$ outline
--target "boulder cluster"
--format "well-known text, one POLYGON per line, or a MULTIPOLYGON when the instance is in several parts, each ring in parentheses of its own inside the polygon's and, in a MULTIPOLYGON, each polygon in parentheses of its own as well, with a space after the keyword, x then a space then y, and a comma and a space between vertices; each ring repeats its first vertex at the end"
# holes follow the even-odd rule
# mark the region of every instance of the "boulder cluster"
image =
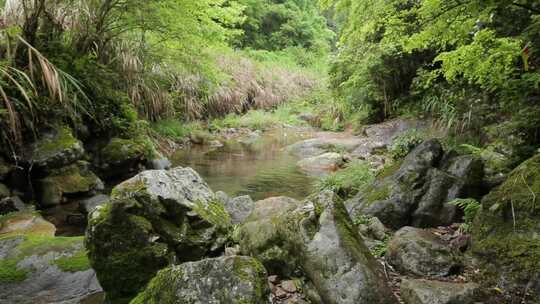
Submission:
POLYGON ((186 168, 146 171, 118 185, 113 191, 110 201, 92 212, 86 238, 91 263, 110 301, 117 303, 397 303, 417 304, 438 303, 496 303, 504 298, 511 299, 517 295, 531 299, 538 295, 535 250, 537 244, 535 225, 526 226, 535 216, 524 212, 534 207, 531 191, 509 191, 510 182, 519 187, 517 176, 523 176, 522 188, 533 187, 539 182, 535 171, 528 171, 538 165, 536 157, 517 168, 508 181, 494 190, 482 200, 478 217, 472 224, 471 235, 465 234, 459 224, 464 213, 457 205, 449 203, 455 199, 480 198, 485 192, 482 162, 473 156, 444 151, 438 140, 428 140, 418 146, 401 162, 380 174, 374 182, 352 199, 344 201, 331 191, 324 191, 301 201, 286 197, 274 197, 255 202, 247 197, 231 198, 222 192, 214 193, 194 170, 186 168), (511 235, 521 255, 517 257, 522 264, 515 265, 505 258, 512 253, 503 250, 509 246, 502 231, 511 235), (483 266, 495 257, 498 270, 483 266), (512 203, 519 220, 508 218, 512 203), (508 288, 498 294, 493 294, 499 285, 508 288), (528 286, 528 291, 518 291, 524 286, 528 286))

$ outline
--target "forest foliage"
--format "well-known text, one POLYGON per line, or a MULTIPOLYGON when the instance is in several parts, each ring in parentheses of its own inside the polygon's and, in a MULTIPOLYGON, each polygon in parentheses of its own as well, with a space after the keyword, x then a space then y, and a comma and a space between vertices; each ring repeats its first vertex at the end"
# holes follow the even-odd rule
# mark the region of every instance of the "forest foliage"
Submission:
POLYGON ((305 93, 321 79, 314 67, 327 54, 332 36, 313 1, 284 1, 172 0, 147 1, 135 0, 59 0, 1 0, 0 41, 0 122, 2 126, 1 140, 15 150, 38 135, 40 129, 56 124, 69 124, 77 131, 91 129, 92 133, 106 136, 126 136, 146 132, 149 123, 166 119, 186 120, 207 118, 232 113, 241 113, 252 108, 270 108, 305 93), (265 10, 253 9, 264 6, 265 10))
POLYGON ((321 4, 333 14, 339 28, 339 40, 330 73, 332 87, 347 112, 362 112, 364 121, 376 121, 405 114, 437 118, 443 128, 459 133, 468 130, 492 141, 501 139, 500 149, 518 148, 517 154, 530 154, 540 143, 540 8, 538 1, 526 0, 450 0, 446 1, 434 0, 410 1, 406 0, 362 1, 340 0, 321 0, 321 4))

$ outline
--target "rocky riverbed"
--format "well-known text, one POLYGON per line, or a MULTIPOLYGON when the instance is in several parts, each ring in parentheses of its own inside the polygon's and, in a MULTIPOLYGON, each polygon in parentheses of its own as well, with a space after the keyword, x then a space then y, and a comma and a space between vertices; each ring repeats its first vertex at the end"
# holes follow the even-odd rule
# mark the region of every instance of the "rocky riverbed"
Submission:
MULTIPOLYGON (((178 166, 169 169, 168 162, 161 157, 150 159, 139 142, 122 139, 111 140, 95 151, 99 157, 85 161, 86 149, 67 129, 58 130, 34 145, 27 156, 35 170, 31 173, 37 189, 38 208, 60 208, 75 225, 89 223, 84 236, 58 236, 57 228, 39 214, 15 181, 21 179, 19 169, 3 161, 0 165, 0 303, 188 303, 375 303, 437 304, 468 303, 537 303, 540 298, 540 253, 537 194, 540 190, 540 156, 533 157, 516 168, 503 183, 495 188, 486 180, 483 161, 472 155, 462 155, 447 149, 436 139, 427 140, 417 146, 402 160, 392 162, 386 151, 400 133, 425 126, 415 121, 396 120, 368 127, 360 134, 309 131, 309 136, 294 143, 281 144, 278 150, 291 155, 294 168, 308 179, 338 170, 348 162, 357 159, 367 161, 378 175, 370 185, 351 198, 345 200, 329 190, 291 198, 278 193, 257 198, 216 190, 193 168, 178 166), (458 199, 479 200, 474 221, 463 224, 463 209, 452 202, 458 199), (112 180, 122 181, 107 191, 112 180), (76 201, 76 211, 66 206, 76 201)), ((262 134, 248 133, 237 138, 246 146, 256 144, 262 134)))

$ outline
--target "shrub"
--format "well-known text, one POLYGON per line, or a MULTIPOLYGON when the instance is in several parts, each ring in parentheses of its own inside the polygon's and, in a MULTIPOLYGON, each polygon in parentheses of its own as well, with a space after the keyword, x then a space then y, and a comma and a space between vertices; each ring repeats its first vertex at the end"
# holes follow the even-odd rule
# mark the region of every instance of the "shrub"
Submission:
POLYGON ((423 142, 424 138, 423 134, 416 129, 412 129, 396 137, 393 142, 389 149, 390 154, 393 159, 398 160, 403 158, 407 155, 418 145, 423 142))

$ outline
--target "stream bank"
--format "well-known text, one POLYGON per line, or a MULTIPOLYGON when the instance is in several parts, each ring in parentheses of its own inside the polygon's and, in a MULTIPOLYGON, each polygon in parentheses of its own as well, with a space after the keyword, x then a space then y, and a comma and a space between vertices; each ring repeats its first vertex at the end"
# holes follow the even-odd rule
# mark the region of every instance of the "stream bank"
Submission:
MULTIPOLYGON (((61 299, 63 271, 92 279, 75 298, 101 302, 105 291, 109 300, 115 303, 127 303, 136 296, 133 303, 150 303, 170 291, 171 302, 188 299, 206 299, 211 302, 224 295, 214 293, 194 294, 180 286, 187 280, 194 287, 217 291, 240 286, 239 293, 227 296, 253 303, 266 303, 268 296, 272 303, 354 303, 358 302, 422 304, 433 303, 500 303, 518 298, 535 299, 537 278, 524 265, 536 265, 534 250, 516 266, 500 259, 502 272, 493 272, 485 265, 484 246, 500 246, 484 229, 492 221, 503 227, 509 223, 494 211, 483 211, 482 216, 490 221, 462 224, 463 209, 451 203, 456 199, 480 199, 491 189, 485 179, 483 162, 474 156, 444 149, 437 140, 428 140, 416 146, 404 159, 394 162, 386 152, 401 135, 426 125, 415 121, 395 120, 365 128, 360 134, 323 132, 307 128, 279 128, 263 133, 246 131, 207 145, 195 145, 172 156, 175 169, 143 171, 115 186, 109 196, 92 192, 85 205, 91 215, 86 235, 87 256, 80 253, 82 238, 55 237, 56 228, 36 214, 13 213, 2 218, 0 234, 2 241, 10 243, 1 262, 9 272, 0 273, 6 299, 14 299, 13 291, 42 278, 42 271, 60 271, 54 286, 47 289, 52 299, 61 299), (310 183, 318 178, 338 171, 349 163, 361 160, 367 162, 377 177, 354 196, 346 200, 329 191, 318 192, 310 183), (26 256, 52 257, 45 268, 27 268, 26 256), (42 247, 42 237, 61 247, 42 247), (172 277, 178 278, 177 285, 162 285, 172 277), (210 269, 227 269, 221 275, 210 269), (208 278, 215 279, 216 285, 208 285, 208 278), (181 279, 176 273, 189 273, 181 279), (261 178, 259 172, 270 172, 261 178)), ((515 173, 527 177, 534 189, 537 178, 528 170, 536 165, 534 158, 515 173)), ((63 169, 78 178, 93 176, 82 170, 75 172, 63 169)), ((503 204, 497 193, 485 204, 503 204)), ((535 246, 534 239, 521 242, 519 246, 535 246)), ((493 255, 503 257, 507 252, 502 249, 493 255)), ((528 215, 516 206, 528 224, 528 215)), ((516 189, 509 183, 500 189, 516 189)), ((503 190, 506 195, 511 195, 513 190, 503 190)))

